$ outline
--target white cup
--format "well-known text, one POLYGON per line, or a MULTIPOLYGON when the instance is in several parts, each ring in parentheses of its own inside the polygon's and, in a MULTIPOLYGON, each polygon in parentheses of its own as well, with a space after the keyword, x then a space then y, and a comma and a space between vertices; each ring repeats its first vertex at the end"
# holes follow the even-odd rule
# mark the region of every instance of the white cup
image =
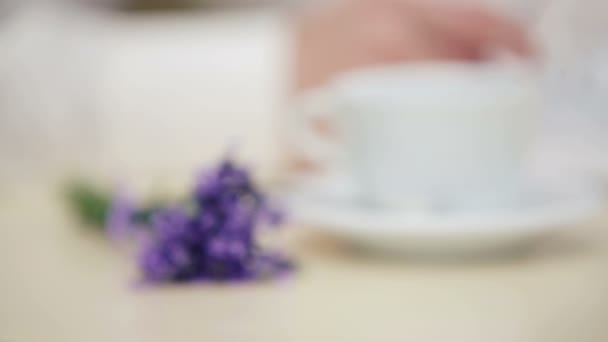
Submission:
POLYGON ((296 114, 291 138, 307 157, 322 163, 341 161, 344 167, 338 178, 354 180, 357 199, 379 206, 395 206, 412 209, 448 208, 453 209, 484 209, 515 205, 525 186, 524 163, 541 109, 539 85, 531 69, 520 63, 487 63, 479 64, 454 62, 404 65, 363 70, 346 75, 327 87, 304 96, 296 114), (319 135, 311 123, 318 119, 328 120, 337 132, 337 139, 327 139, 319 135))

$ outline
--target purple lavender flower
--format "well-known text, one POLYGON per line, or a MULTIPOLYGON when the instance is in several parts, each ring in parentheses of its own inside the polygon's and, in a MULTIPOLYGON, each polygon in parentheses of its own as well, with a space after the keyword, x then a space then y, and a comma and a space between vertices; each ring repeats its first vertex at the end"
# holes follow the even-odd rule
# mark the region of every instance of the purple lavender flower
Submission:
POLYGON ((152 220, 153 230, 150 237, 146 242, 139 259, 139 264, 145 279, 157 282, 187 280, 197 275, 197 261, 192 252, 202 243, 197 237, 193 230, 186 212, 180 208, 169 208, 156 213, 152 220))
POLYGON ((273 254, 262 251, 255 241, 256 230, 262 222, 271 225, 278 225, 281 221, 282 216, 279 211, 269 205, 266 199, 251 180, 245 169, 238 167, 230 161, 224 161, 215 169, 202 175, 197 184, 193 196, 193 207, 188 209, 177 207, 166 208, 157 212, 150 221, 153 229, 150 240, 145 244, 139 259, 139 264, 145 279, 154 282, 172 282, 202 280, 216 280, 220 281, 260 279, 284 273, 291 268, 291 264, 279 254, 273 254))

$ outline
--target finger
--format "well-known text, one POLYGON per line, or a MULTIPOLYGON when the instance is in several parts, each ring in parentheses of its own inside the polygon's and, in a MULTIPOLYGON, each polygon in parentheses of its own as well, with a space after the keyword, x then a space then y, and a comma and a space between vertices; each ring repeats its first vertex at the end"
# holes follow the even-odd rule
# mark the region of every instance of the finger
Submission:
POLYGON ((419 22, 418 18, 412 18, 406 24, 402 25, 402 31, 401 40, 394 45, 399 49, 396 58, 412 61, 429 60, 473 60, 478 59, 478 53, 469 42, 459 40, 457 37, 451 37, 442 32, 439 32, 423 22, 419 22))
MULTIPOLYGON (((461 44, 463 49, 482 51, 494 48, 505 48, 521 56, 533 56, 531 45, 522 27, 508 17, 504 17, 485 9, 476 7, 425 5, 418 5, 415 9, 421 18, 430 29, 436 32, 438 36, 444 36, 444 40, 451 40, 453 44, 461 44)), ((407 6, 410 11, 413 7, 407 6)))
POLYGON ((469 34, 470 40, 473 44, 478 44, 479 49, 497 47, 506 48, 521 56, 531 56, 533 53, 531 45, 524 30, 519 24, 507 17, 496 15, 488 11, 472 11, 463 14, 462 18, 463 22, 463 29, 462 33, 469 34))

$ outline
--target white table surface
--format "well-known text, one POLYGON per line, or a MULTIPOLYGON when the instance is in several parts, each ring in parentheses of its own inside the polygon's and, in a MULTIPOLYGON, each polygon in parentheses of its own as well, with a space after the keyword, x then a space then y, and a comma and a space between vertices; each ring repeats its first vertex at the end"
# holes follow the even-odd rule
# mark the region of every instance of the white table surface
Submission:
POLYGON ((284 247, 298 260, 299 269, 292 277, 275 283, 240 285, 198 285, 157 288, 137 288, 134 284, 136 276, 130 257, 114 247, 101 237, 76 224, 61 206, 54 188, 31 183, 1 188, 0 206, 0 341, 380 341, 600 342, 608 340, 608 239, 604 229, 606 220, 599 220, 542 244, 533 252, 522 256, 492 261, 433 263, 381 259, 357 254, 338 242, 307 229, 293 227, 283 236, 284 247))

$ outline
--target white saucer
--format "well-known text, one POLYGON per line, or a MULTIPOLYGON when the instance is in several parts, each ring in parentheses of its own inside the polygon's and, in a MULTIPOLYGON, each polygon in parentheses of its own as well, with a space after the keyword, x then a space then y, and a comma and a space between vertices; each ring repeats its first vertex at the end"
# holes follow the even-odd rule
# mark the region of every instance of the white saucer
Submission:
POLYGON ((496 210, 483 212, 414 212, 398 209, 375 208, 358 203, 354 200, 329 199, 322 196, 288 196, 287 200, 294 220, 300 223, 348 240, 362 247, 378 251, 393 252, 409 255, 454 255, 505 252, 526 246, 561 229, 577 226, 598 215, 602 208, 600 197, 590 192, 553 192, 536 190, 529 193, 525 202, 511 209, 496 210))

